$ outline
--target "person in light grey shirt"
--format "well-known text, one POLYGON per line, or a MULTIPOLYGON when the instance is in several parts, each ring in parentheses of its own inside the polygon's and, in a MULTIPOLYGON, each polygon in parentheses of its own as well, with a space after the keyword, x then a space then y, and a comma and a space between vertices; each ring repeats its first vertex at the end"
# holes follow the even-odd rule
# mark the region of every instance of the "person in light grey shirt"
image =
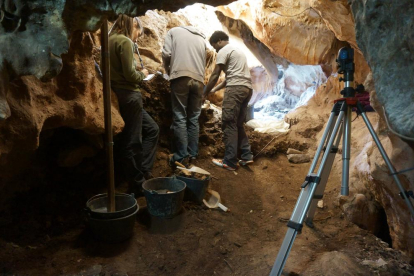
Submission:
POLYGON ((204 91, 204 98, 208 93, 215 92, 226 87, 222 108, 222 122, 223 138, 225 145, 225 154, 223 159, 212 159, 213 163, 228 170, 237 170, 238 163, 245 165, 253 162, 253 156, 247 135, 244 129, 244 124, 247 113, 247 106, 252 96, 252 86, 251 79, 246 57, 242 51, 229 43, 229 38, 227 34, 221 31, 215 31, 210 38, 210 43, 217 52, 216 65, 214 70, 204 91), (222 71, 227 75, 225 81, 214 87, 222 71), (238 149, 240 149, 241 155, 240 162, 237 157, 238 149))
POLYGON ((175 160, 187 166, 189 161, 196 158, 198 154, 199 124, 198 119, 201 112, 202 96, 204 85, 204 78, 206 62, 206 47, 205 36, 195 28, 191 26, 183 26, 170 29, 166 36, 162 53, 163 64, 166 72, 170 78, 171 93, 173 117, 173 122, 171 127, 174 133, 173 150, 174 154, 169 158, 169 165, 175 169, 175 160))

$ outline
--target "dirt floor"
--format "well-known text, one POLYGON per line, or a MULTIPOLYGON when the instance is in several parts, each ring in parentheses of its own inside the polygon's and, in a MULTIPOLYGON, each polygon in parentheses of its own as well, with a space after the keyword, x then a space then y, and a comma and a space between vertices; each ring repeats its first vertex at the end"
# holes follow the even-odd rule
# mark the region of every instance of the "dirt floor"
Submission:
MULTIPOLYGON (((272 267, 287 229, 286 224, 291 214, 310 164, 291 164, 282 153, 273 158, 258 157, 253 165, 241 168, 235 173, 214 166, 209 159, 196 160, 195 164, 211 172, 214 177, 210 184, 211 188, 219 192, 223 203, 232 210, 226 213, 217 209, 211 209, 188 202, 184 204, 183 210, 177 217, 170 219, 158 219, 150 216, 142 198, 133 237, 123 243, 111 244, 96 241, 84 226, 81 211, 89 197, 101 191, 105 187, 89 187, 85 190, 81 185, 43 186, 18 195, 8 209, 0 214, 0 275, 268 275, 272 267)), ((339 175, 331 175, 325 196, 323 209, 318 208, 315 218, 315 228, 311 229, 305 226, 301 234, 297 236, 284 271, 284 275, 414 275, 414 270, 408 258, 371 234, 347 221, 338 206, 339 175)), ((171 173, 162 154, 158 156, 154 175, 164 176, 171 173)))

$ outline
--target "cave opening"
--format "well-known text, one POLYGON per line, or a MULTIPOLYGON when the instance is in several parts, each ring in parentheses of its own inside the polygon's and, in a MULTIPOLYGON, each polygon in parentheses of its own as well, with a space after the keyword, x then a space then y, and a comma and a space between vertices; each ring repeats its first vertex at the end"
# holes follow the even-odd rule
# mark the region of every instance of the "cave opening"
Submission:
POLYGON ((384 208, 380 208, 379 210, 378 219, 378 232, 374 234, 383 241, 386 242, 392 249, 392 239, 390 233, 390 228, 387 221, 387 216, 384 208))
MULTIPOLYGON (((218 13, 214 7, 201 4, 195 4, 179 10, 175 14, 182 15, 194 26, 200 30, 209 38, 214 31, 221 30, 229 34, 230 39, 230 43, 241 49, 246 56, 252 79, 253 91, 253 96, 249 103, 253 112, 251 118, 257 118, 259 122, 269 122, 283 120, 284 115, 300 106, 305 105, 310 98, 314 95, 317 88, 327 81, 328 77, 323 71, 320 65, 299 65, 291 62, 272 53, 267 46, 258 41, 250 31, 248 31, 244 24, 240 22, 229 22, 223 19, 222 14, 218 13)), ((212 50, 211 44, 207 46, 212 50)), ((153 13, 152 10, 146 13, 153 13)))

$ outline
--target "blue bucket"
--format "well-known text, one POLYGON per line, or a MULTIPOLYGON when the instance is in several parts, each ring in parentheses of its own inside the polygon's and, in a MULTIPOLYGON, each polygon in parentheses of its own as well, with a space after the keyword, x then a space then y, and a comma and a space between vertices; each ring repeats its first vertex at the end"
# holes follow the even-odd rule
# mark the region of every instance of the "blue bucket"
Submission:
POLYGON ((155 178, 145 181, 142 186, 144 190, 144 194, 147 202, 147 207, 149 212, 152 216, 169 218, 173 217, 180 212, 182 207, 182 203, 186 186, 184 182, 174 177, 166 177, 162 178, 155 178))

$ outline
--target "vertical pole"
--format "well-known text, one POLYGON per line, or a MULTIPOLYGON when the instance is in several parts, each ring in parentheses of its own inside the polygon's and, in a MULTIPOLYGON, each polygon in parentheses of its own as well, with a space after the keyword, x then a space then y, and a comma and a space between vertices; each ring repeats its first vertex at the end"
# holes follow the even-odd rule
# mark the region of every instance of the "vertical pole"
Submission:
POLYGON ((342 143, 342 162, 343 160, 342 167, 342 176, 341 195, 348 196, 349 194, 349 165, 350 161, 351 141, 351 124, 352 108, 349 104, 344 104, 345 108, 346 108, 345 112, 346 112, 343 120, 344 128, 342 143))
POLYGON ((107 170, 108 192, 108 197, 107 212, 115 212, 115 196, 114 173, 113 148, 112 119, 111 121, 111 100, 110 77, 110 67, 108 39, 108 23, 106 18, 101 25, 101 64, 103 76, 103 86, 104 108, 105 132, 106 160, 107 170))

